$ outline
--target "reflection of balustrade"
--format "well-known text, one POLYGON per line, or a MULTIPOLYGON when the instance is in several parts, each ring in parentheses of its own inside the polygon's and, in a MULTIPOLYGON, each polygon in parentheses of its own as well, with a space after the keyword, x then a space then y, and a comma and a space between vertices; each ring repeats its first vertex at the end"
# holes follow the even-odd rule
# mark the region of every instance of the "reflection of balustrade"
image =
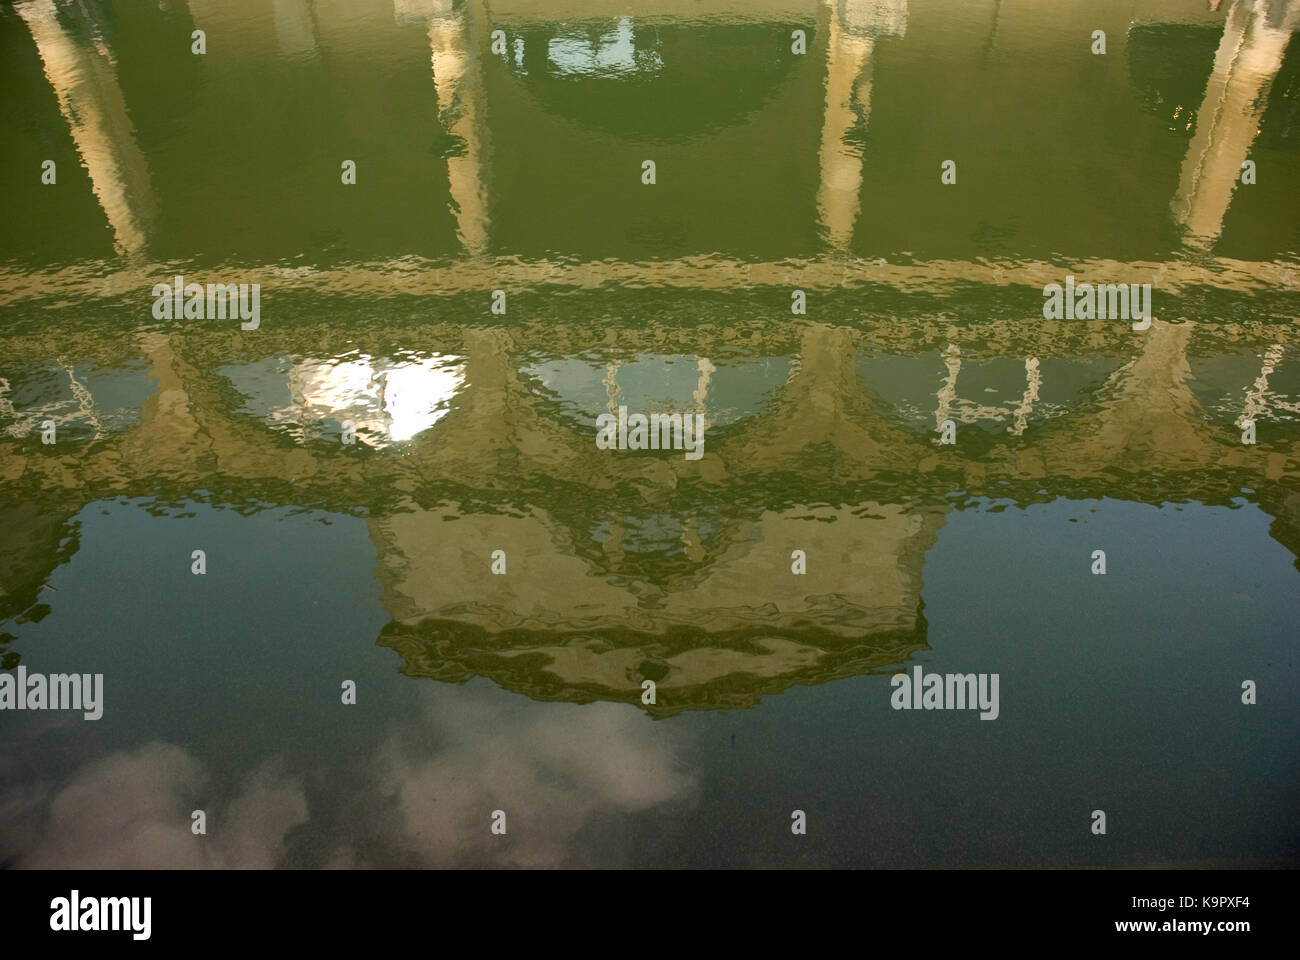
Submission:
MULTIPOLYGON (((797 365, 766 407, 711 435, 703 461, 695 462, 679 457, 596 455, 593 436, 552 411, 552 402, 531 389, 516 367, 523 331, 471 327, 441 348, 465 359, 441 417, 405 443, 399 456, 361 462, 339 445, 315 441, 289 446, 255 419, 230 409, 231 401, 206 369, 211 360, 182 358, 177 351, 195 353, 191 339, 156 333, 141 334, 138 342, 158 385, 135 426, 107 432, 78 458, 29 457, 16 450, 28 437, 10 439, 0 456, 7 478, 53 470, 61 486, 74 471, 87 486, 114 485, 159 475, 196 482, 213 471, 244 478, 310 478, 326 486, 337 481, 346 498, 366 498, 364 475, 385 483, 401 472, 493 490, 541 478, 603 490, 626 488, 668 495, 682 479, 693 477, 724 486, 748 475, 778 472, 824 476, 828 464, 817 451, 831 452, 836 477, 867 479, 886 471, 927 471, 943 466, 1008 477, 1025 476, 1026 455, 1050 475, 1100 477, 1110 465, 1129 463, 1147 470, 1211 469, 1221 464, 1257 464, 1277 455, 1292 463, 1297 447, 1289 431, 1263 446, 1241 448, 1237 434, 1209 421, 1191 393, 1187 351, 1194 330, 1218 328, 1154 321, 1151 330, 1138 339, 1139 352, 1093 396, 1081 400, 1075 413, 1052 417, 1026 439, 1020 425, 1037 395, 1036 364, 1026 363, 1026 390, 1006 438, 971 462, 959 447, 940 451, 894 421, 858 379, 857 360, 868 337, 864 332, 818 324, 801 325, 797 365)), ((1247 412, 1262 413, 1264 400, 1283 412, 1295 401, 1268 391, 1268 379, 1284 354, 1281 344, 1269 344, 1258 380, 1244 386, 1247 412)), ((954 343, 948 359, 959 363, 954 343)))

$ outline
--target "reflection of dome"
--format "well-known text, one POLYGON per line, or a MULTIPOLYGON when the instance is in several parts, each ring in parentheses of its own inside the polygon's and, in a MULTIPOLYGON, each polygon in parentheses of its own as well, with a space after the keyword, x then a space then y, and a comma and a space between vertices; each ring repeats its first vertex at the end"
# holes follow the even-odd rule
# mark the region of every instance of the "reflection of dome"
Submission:
POLYGON ((764 24, 639 23, 630 18, 551 24, 530 28, 513 40, 506 66, 548 110, 580 123, 624 137, 681 140, 733 124, 760 108, 776 91, 798 58, 790 50, 789 31, 764 24))

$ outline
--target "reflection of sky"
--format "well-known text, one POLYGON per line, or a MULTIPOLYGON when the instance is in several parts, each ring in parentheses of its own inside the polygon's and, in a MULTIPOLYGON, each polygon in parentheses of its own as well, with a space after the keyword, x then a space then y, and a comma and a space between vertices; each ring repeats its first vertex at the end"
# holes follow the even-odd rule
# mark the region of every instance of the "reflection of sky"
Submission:
POLYGON ((242 410, 275 423, 285 423, 300 427, 327 421, 338 423, 347 419, 355 421, 358 440, 377 446, 404 441, 432 427, 450 410, 450 402, 464 383, 464 368, 459 358, 440 355, 408 360, 395 360, 359 355, 353 358, 324 361, 306 359, 294 362, 284 358, 271 358, 252 364, 225 368, 222 372, 248 399, 242 410))
MULTIPOLYGON (((618 387, 612 402, 627 407, 630 412, 696 412, 695 394, 702 378, 697 356, 647 354, 619 364, 613 379, 618 387)), ((704 411, 709 427, 720 427, 765 410, 772 391, 787 382, 793 365, 788 358, 776 357, 734 364, 718 365, 708 374, 704 411)), ((607 364, 579 358, 557 358, 525 364, 520 372, 541 382, 545 388, 557 395, 566 413, 587 421, 609 410, 611 400, 606 382, 609 375, 607 364)))
POLYGON ((560 74, 577 76, 588 75, 613 75, 656 72, 664 67, 660 56, 654 51, 636 51, 631 18, 622 18, 614 29, 604 33, 594 42, 583 28, 569 28, 548 41, 547 54, 549 61, 560 74))
POLYGON ((220 782, 192 751, 159 739, 88 762, 62 783, 12 784, 0 797, 0 824, 6 829, 0 856, 27 868, 271 868, 286 863, 291 832, 307 824, 313 813, 326 821, 343 814, 351 825, 355 810, 379 805, 387 812, 363 834, 325 830, 330 846, 317 850, 328 866, 349 867, 411 862, 421 866, 557 866, 583 862, 591 853, 576 851, 572 840, 592 819, 638 814, 692 798, 696 779, 679 768, 680 731, 669 731, 632 707, 603 703, 586 706, 538 704, 479 683, 466 687, 418 687, 422 707, 390 727, 374 750, 352 764, 363 785, 335 791, 322 810, 311 811, 308 771, 290 771, 294 760, 287 752, 267 756, 253 769, 220 782), (492 835, 489 828, 496 809, 506 813, 506 835, 492 835), (204 810, 207 834, 192 834, 192 811, 204 810))

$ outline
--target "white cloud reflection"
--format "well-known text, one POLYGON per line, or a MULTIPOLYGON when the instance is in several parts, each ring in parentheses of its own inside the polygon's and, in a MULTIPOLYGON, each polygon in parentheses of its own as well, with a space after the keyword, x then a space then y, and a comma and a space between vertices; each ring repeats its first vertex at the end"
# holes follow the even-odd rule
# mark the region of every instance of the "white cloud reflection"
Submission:
POLYGON ((0 861, 21 868, 270 868, 287 864, 332 867, 435 866, 556 866, 622 862, 627 851, 610 848, 632 833, 625 825, 582 837, 583 829, 692 799, 696 779, 677 762, 684 745, 677 730, 624 705, 538 703, 481 683, 457 687, 431 684, 421 690, 421 710, 381 736, 379 748, 363 757, 342 753, 325 769, 313 759, 297 758, 302 774, 285 773, 295 758, 286 754, 266 759, 251 774, 222 787, 193 752, 159 741, 90 762, 61 784, 20 783, 10 775, 0 799, 0 861), (206 810, 208 835, 191 834, 191 810, 206 810), (492 810, 506 811, 508 835, 490 834, 492 810), (303 843, 294 853, 291 835, 303 843))

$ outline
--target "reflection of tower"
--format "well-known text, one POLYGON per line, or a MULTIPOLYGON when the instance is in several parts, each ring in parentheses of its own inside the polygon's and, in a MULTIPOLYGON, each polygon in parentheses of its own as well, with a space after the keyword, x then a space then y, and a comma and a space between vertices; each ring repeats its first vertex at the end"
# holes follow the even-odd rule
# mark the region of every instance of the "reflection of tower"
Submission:
POLYGON ((1219 235, 1234 190, 1255 137, 1269 87, 1280 66, 1292 33, 1300 26, 1300 0, 1235 0, 1227 15, 1224 32, 1198 115, 1197 129, 1184 160, 1177 194, 1171 205, 1175 217, 1187 230, 1188 243, 1209 247, 1219 235))
POLYGON ((907 17, 907 0, 831 0, 828 50, 825 115, 819 158, 821 181, 818 198, 819 219, 832 246, 845 249, 851 240, 859 209, 859 199, 862 180, 862 156, 860 148, 845 143, 844 138, 855 123, 853 103, 855 96, 865 120, 870 110, 871 76, 870 56, 875 40, 882 36, 904 36, 907 17))
POLYGON ((463 151, 447 158, 449 185, 460 241, 472 255, 485 253, 488 237, 488 210, 483 179, 485 120, 482 114, 483 94, 482 67, 479 50, 486 21, 480 0, 471 0, 457 13, 452 12, 451 0, 435 0, 435 14, 428 23, 439 121, 444 130, 463 143, 463 151))
POLYGON ((154 201, 145 159, 137 144, 113 64, 104 52, 99 52, 76 42, 59 20, 59 15, 52 0, 32 0, 14 7, 27 24, 35 42, 47 78, 56 95, 59 106, 92 183, 92 189, 110 225, 118 252, 129 255, 142 252, 146 242, 144 224, 153 213, 154 201))

